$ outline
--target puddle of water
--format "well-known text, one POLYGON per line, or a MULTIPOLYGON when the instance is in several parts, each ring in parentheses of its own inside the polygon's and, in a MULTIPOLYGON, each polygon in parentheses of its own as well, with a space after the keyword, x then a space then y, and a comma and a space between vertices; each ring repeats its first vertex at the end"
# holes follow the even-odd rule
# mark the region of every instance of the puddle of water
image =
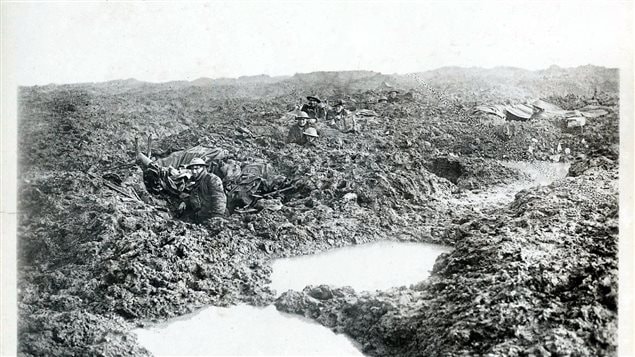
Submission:
MULTIPOLYGON (((173 319, 147 328, 134 330, 140 344, 156 356, 193 355, 246 355, 305 356, 334 355, 363 356, 355 342, 344 335, 337 334, 315 322, 300 316, 280 312, 272 305, 263 309, 246 305, 238 305, 230 308, 208 307, 196 313, 173 319)), ((451 250, 445 246, 419 243, 384 241, 338 249, 317 255, 276 260, 273 264, 272 287, 280 293, 290 289, 301 290, 307 285, 328 284, 338 286, 351 286, 357 290, 372 290, 414 284, 427 278, 438 255, 451 250)))
POLYGON ((450 201, 455 204, 464 205, 473 205, 477 211, 480 208, 492 208, 504 206, 512 202, 516 194, 520 191, 534 186, 543 185, 549 185, 555 181, 563 178, 567 175, 570 165, 569 163, 535 162, 510 161, 500 163, 506 167, 520 171, 528 175, 528 179, 518 181, 510 184, 493 187, 479 193, 467 192, 459 198, 454 198, 450 201))
POLYGON ((140 344, 156 356, 170 356, 197 355, 202 356, 235 355, 316 356, 336 355, 363 356, 350 339, 303 317, 279 312, 273 305, 265 308, 260 308, 244 305, 238 305, 230 308, 208 307, 194 314, 184 316, 148 328, 133 330, 140 344))
POLYGON ((438 255, 444 252, 449 252, 450 248, 438 245, 420 243, 385 241, 341 248, 315 255, 280 259, 273 262, 272 267, 271 288, 276 290, 278 294, 291 289, 300 291, 307 285, 314 285, 327 284, 340 287, 345 286, 350 286, 359 291, 383 290, 388 288, 414 284, 426 279, 429 275, 438 255))
POLYGON ((534 162, 510 161, 508 162, 501 162, 502 165, 526 173, 530 178, 530 182, 536 185, 547 185, 559 179, 566 177, 571 163, 564 163, 542 162, 538 161, 534 162))

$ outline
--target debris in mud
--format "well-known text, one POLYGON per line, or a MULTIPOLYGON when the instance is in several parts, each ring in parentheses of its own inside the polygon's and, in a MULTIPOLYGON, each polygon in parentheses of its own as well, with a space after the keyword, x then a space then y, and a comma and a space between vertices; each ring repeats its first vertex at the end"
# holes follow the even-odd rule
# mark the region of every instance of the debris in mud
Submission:
MULTIPOLYGON (((193 160, 200 159, 210 174, 219 177, 223 185, 227 198, 226 208, 232 213, 238 209, 243 211, 255 208, 259 199, 271 199, 293 189, 293 185, 282 175, 277 175, 272 165, 261 160, 239 164, 236 160, 229 158, 229 153, 225 149, 197 146, 189 149, 175 152, 164 158, 153 160, 142 153, 137 153, 137 161, 142 169, 144 182, 147 191, 156 195, 160 195, 168 205, 160 207, 168 210, 176 206, 191 194, 195 183, 192 178, 192 173, 188 166, 193 160)), ((262 204, 257 207, 265 208, 262 204)))
MULTIPOLYGON (((615 353, 617 200, 618 124, 616 90, 602 95, 596 104, 580 96, 548 97, 559 91, 536 87, 546 101, 568 110, 595 105, 583 131, 565 129, 560 120, 547 118, 512 123, 467 111, 475 102, 485 105, 523 97, 527 92, 478 92, 453 79, 445 87, 458 95, 449 105, 430 95, 430 88, 415 88, 389 102, 376 89, 383 75, 356 73, 341 78, 362 78, 353 91, 333 87, 332 80, 314 85, 300 74, 301 83, 271 83, 247 88, 197 85, 171 88, 158 83, 137 86, 93 84, 20 88, 19 225, 19 352, 23 355, 145 355, 128 331, 145 322, 181 315, 208 304, 223 306, 244 302, 259 306, 275 303, 280 309, 309 316, 358 340, 369 355, 520 354, 525 351, 535 354, 610 355, 615 353), (269 288, 271 259, 300 255, 387 238, 454 245, 454 252, 439 259, 432 278, 411 288, 360 294, 345 288, 314 287, 276 297, 269 288), (170 195, 156 195, 135 162, 134 138, 154 136, 151 156, 167 160, 170 154, 197 147, 215 148, 243 171, 252 164, 263 163, 255 173, 269 172, 284 179, 259 181, 228 216, 197 225, 175 218, 170 195), (506 160, 547 160, 557 154, 560 161, 572 162, 569 177, 548 186, 521 191, 511 205, 482 212, 470 205, 455 205, 456 190, 478 190, 522 180, 523 174, 500 163, 506 160), (347 99, 347 109, 358 113, 358 133, 345 133, 318 125, 321 137, 310 147, 284 143, 287 129, 294 122, 284 114, 297 105, 300 92, 347 99)), ((227 180, 228 192, 245 182, 227 180)))

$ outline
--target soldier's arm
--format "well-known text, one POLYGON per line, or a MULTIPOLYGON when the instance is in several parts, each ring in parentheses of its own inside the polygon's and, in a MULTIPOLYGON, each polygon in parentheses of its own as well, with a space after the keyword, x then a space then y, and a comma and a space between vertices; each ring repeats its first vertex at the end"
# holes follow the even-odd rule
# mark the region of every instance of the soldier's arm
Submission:
POLYGON ((220 215, 224 215, 225 211, 227 200, 223 187, 222 180, 218 177, 214 175, 210 175, 210 179, 208 181, 208 188, 210 196, 211 202, 212 207, 211 208, 214 213, 220 215))

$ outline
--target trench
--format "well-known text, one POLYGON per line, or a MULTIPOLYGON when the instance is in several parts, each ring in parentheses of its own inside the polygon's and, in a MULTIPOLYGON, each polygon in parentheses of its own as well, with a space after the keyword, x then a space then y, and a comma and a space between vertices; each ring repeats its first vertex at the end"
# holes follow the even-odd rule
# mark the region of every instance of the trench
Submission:
MULTIPOLYGON (((278 311, 273 305, 263 308, 244 305, 239 305, 227 308, 210 306, 191 314, 131 331, 137 336, 139 343, 156 356, 185 355, 363 355, 357 343, 343 334, 336 334, 329 329, 307 318, 278 311)), ((438 256, 452 248, 433 244, 390 241, 380 241, 362 245, 346 247, 308 256, 279 259, 272 262, 271 288, 279 295, 288 290, 301 291, 305 286, 326 284, 338 287, 349 286, 358 291, 373 291, 414 284, 427 279, 438 256)), ((570 164, 541 162, 504 162, 503 165, 524 172, 527 178, 507 185, 494 187, 480 192, 468 192, 451 199, 451 204, 472 206, 476 210, 492 209, 509 204, 520 190, 539 185, 547 185, 566 176, 570 164)))

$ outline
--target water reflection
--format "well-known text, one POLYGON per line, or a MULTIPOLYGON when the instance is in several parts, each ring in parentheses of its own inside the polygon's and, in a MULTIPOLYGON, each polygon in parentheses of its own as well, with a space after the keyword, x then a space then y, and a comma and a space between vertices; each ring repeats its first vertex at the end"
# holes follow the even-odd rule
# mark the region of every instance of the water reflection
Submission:
POLYGON ((480 211, 484 209, 502 208, 512 202, 515 196, 519 191, 536 186, 544 186, 566 177, 570 166, 570 163, 532 162, 509 161, 500 163, 509 168, 517 170, 526 174, 527 178, 508 184, 491 187, 485 190, 479 192, 463 191, 459 197, 452 197, 449 202, 456 205, 468 205, 473 207, 476 211, 480 211))
POLYGON ((273 270, 271 287, 276 290, 279 294, 290 289, 301 291, 306 285, 327 284, 337 286, 350 286, 359 291, 363 290, 372 291, 413 284, 426 279, 429 275, 436 259, 439 254, 450 251, 447 247, 432 244, 386 241, 382 241, 357 246, 345 247, 314 255, 277 260, 272 265, 273 270))
POLYGON ((212 307, 206 308, 194 314, 183 317, 145 329, 133 330, 137 335, 139 343, 156 356, 172 356, 195 355, 201 356, 236 355, 305 356, 363 356, 352 341, 343 335, 335 334, 331 330, 303 317, 279 312, 272 306, 261 308, 244 305, 238 305, 230 308, 212 307))
MULTIPOLYGON (((348 337, 334 333, 329 329, 302 317, 279 312, 272 306, 260 308, 239 304, 230 308, 210 307, 193 314, 177 318, 148 328, 135 330, 140 344, 157 356, 194 355, 262 355, 289 356, 345 355, 358 356, 364 355, 348 337)), ((386 289, 391 287, 414 284, 427 278, 438 255, 450 250, 444 246, 418 243, 405 243, 385 241, 338 249, 317 255, 276 260, 273 265, 272 287, 280 293, 290 289, 301 290, 307 285, 328 284, 338 286, 351 286, 358 290, 386 289)))

